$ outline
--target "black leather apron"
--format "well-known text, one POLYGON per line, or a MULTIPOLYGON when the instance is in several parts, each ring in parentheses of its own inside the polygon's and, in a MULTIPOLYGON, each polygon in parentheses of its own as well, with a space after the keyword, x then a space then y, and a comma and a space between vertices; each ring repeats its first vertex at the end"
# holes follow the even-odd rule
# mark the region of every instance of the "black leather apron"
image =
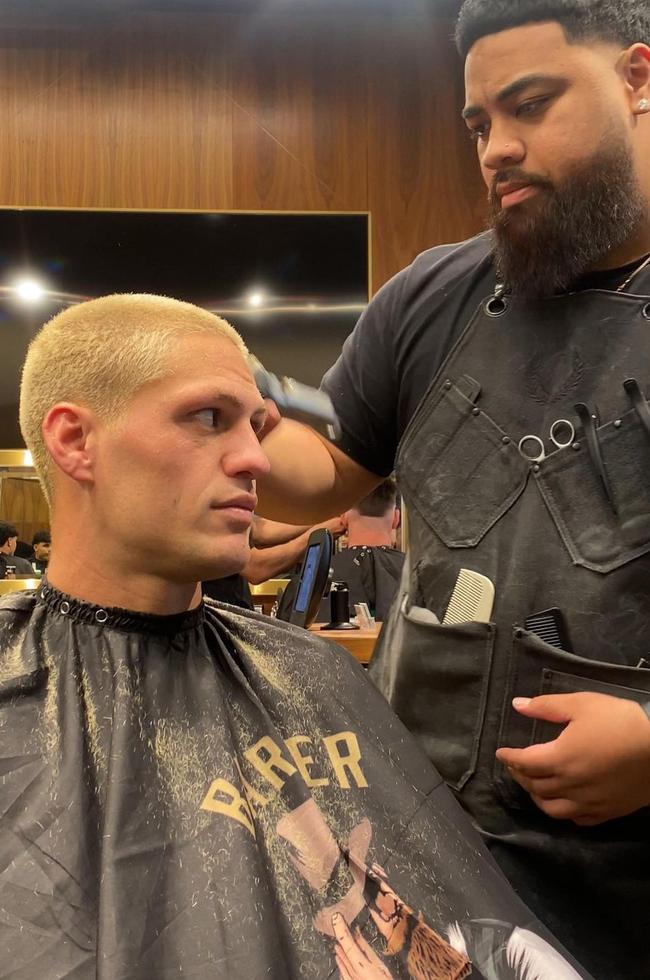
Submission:
MULTIPOLYGON (((434 379, 400 444, 396 471, 410 516, 410 553, 402 586, 371 668, 373 678, 466 807, 520 895, 599 980, 650 978, 650 808, 591 829, 546 817, 494 758, 498 745, 519 747, 556 738, 561 726, 527 720, 511 708, 512 697, 591 690, 647 703, 650 693, 650 671, 636 665, 650 658, 650 436, 622 384, 636 377, 645 396, 650 390, 650 297, 592 290, 532 303, 511 297, 484 301, 434 379), (442 618, 459 571, 463 566, 489 576, 496 590, 492 622, 442 626, 416 622, 408 608, 423 605, 442 618), (523 628, 526 616, 553 606, 562 608, 574 653, 552 647, 523 628), (596 434, 612 500, 608 498, 574 408, 581 401, 597 415, 596 434), (572 447, 556 451, 548 436, 552 423, 561 418, 572 420, 578 434, 572 447), (540 463, 529 463, 518 451, 519 440, 529 433, 543 438, 548 456, 540 463)), ((634 281, 634 289, 650 291, 648 270, 634 281)))

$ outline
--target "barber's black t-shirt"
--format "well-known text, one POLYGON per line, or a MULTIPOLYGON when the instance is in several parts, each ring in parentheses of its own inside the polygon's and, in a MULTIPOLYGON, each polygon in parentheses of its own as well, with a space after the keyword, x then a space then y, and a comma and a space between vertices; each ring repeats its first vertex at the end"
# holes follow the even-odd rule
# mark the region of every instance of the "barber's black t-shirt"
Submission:
MULTIPOLYGON (((491 255, 492 239, 488 232, 464 243, 435 247, 423 253, 385 285, 373 299, 344 345, 340 358, 324 377, 322 385, 331 397, 340 420, 342 433, 337 445, 351 458, 372 472, 385 476, 392 472, 399 443, 423 397, 447 356, 483 300, 492 295, 497 282, 491 255)), ((622 268, 590 273, 572 285, 571 290, 594 289, 616 290, 640 263, 636 261, 622 268)))

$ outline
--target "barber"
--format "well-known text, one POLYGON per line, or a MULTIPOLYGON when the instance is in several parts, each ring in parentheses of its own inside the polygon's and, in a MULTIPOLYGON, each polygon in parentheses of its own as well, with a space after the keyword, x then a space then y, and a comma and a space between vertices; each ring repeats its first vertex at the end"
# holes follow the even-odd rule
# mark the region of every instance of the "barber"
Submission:
POLYGON ((395 467, 410 517, 410 553, 403 585, 372 667, 374 679, 459 796, 517 891, 600 980, 630 980, 650 976, 650 718, 650 414, 645 396, 650 388, 650 16, 646 0, 521 0, 465 0, 457 26, 457 46, 465 59, 466 101, 463 113, 489 195, 492 230, 463 244, 430 249, 384 287, 370 304, 325 381, 344 433, 335 446, 295 423, 283 419, 264 442, 273 468, 262 488, 262 514, 313 522, 362 498, 395 467), (441 618, 462 567, 488 576, 496 592, 491 622, 437 626, 410 611, 420 605, 441 618), (524 627, 529 616, 559 606, 570 638, 557 648, 524 627))

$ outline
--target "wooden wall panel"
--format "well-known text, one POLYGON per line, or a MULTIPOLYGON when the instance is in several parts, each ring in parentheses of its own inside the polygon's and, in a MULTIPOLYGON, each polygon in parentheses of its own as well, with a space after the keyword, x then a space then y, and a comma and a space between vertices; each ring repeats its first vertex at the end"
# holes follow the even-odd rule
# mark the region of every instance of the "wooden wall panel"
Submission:
POLYGON ((315 13, 292 16, 286 9, 277 14, 173 13, 121 13, 112 21, 59 22, 44 29, 6 24, 0 34, 0 205, 225 209, 371 210, 373 218, 373 284, 375 288, 430 244, 463 238, 480 228, 483 196, 471 148, 458 115, 462 100, 461 71, 450 41, 451 24, 423 12, 405 17, 353 12, 327 19, 315 13))
POLYGON ((234 114, 233 118, 234 172, 234 196, 240 207, 295 208, 310 210, 367 210, 367 105, 361 24, 354 18, 342 23, 315 17, 278 22, 271 18, 258 19, 256 28, 245 30, 243 21, 232 45, 234 114))
POLYGON ((390 34, 374 24, 369 75, 369 208, 373 214, 375 282, 382 282, 413 259, 420 250, 435 244, 458 241, 474 234, 481 227, 484 193, 473 147, 459 115, 463 105, 463 81, 460 63, 450 40, 452 24, 422 15, 396 21, 390 34))
POLYGON ((34 479, 3 476, 0 480, 0 519, 14 525, 19 531, 19 539, 29 544, 32 540, 33 534, 38 530, 49 529, 49 510, 38 481, 34 479))

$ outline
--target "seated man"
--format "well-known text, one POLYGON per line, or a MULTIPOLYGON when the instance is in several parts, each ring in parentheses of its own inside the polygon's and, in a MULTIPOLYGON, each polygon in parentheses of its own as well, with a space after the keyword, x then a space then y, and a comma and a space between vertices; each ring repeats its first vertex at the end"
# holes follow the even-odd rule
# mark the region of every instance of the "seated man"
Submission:
POLYGON ((15 554, 18 537, 18 529, 7 522, 0 522, 0 580, 7 577, 22 578, 34 578, 34 570, 28 560, 15 554))
POLYGON ((165 298, 130 295, 101 298, 65 310, 46 325, 28 350, 21 388, 21 427, 51 507, 53 558, 38 591, 5 596, 0 605, 0 937, 4 971, 22 978, 153 980, 181 977, 239 980, 340 977, 445 980, 473 977, 574 980, 581 975, 511 890, 426 758, 352 659, 315 636, 257 615, 201 599, 199 582, 243 569, 248 557, 256 482, 270 467, 259 440, 266 410, 247 366, 244 344, 228 324, 203 310, 165 298))
MULTIPOLYGON (((343 514, 341 520, 347 539, 347 546, 332 556, 333 581, 343 581, 348 585, 350 610, 358 603, 367 602, 371 615, 382 622, 389 610, 400 580, 404 559, 404 553, 392 547, 400 516, 396 503, 396 483, 390 478, 383 482, 358 504, 343 514)), ((288 620, 300 578, 296 575, 284 592, 278 612, 279 618, 288 620)), ((317 617, 318 621, 325 623, 330 621, 330 600, 328 596, 322 599, 317 617)))

